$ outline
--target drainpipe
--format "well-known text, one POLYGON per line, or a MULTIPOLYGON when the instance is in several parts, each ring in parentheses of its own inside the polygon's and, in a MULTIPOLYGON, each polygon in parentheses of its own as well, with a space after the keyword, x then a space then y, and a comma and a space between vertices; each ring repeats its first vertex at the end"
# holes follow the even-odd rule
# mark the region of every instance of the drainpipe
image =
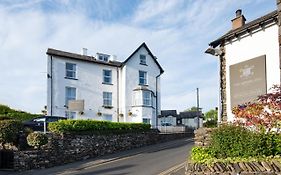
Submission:
POLYGON ((119 122, 119 67, 117 67, 117 122, 119 122))
POLYGON ((160 73, 160 74, 156 76, 156 128, 158 125, 158 79, 162 73, 160 73))
POLYGON ((53 59, 51 55, 51 62, 50 60, 51 66, 51 76, 50 74, 51 82, 51 93, 50 91, 51 95, 50 97, 51 107, 50 105, 51 109, 50 113, 51 111, 51 117, 53 114, 53 59))

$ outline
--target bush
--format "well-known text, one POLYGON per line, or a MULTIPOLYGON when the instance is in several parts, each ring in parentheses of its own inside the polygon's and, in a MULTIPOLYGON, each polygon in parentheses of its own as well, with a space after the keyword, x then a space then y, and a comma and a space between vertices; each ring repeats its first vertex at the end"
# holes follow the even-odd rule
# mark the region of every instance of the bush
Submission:
POLYGON ((44 145, 48 143, 48 136, 47 138, 46 134, 39 132, 32 132, 34 133, 30 133, 27 137, 27 141, 28 145, 32 146, 36 148, 39 148, 44 145))
POLYGON ((49 123, 48 126, 49 131, 56 133, 86 133, 84 132, 91 133, 96 133, 94 132, 103 133, 111 133, 115 132, 119 133, 126 132, 145 131, 150 130, 151 125, 150 124, 136 123, 120 123, 105 121, 85 120, 60 120, 60 121, 49 123))
POLYGON ((195 162, 202 163, 208 161, 208 160, 213 158, 213 154, 209 148, 197 147, 193 147, 191 153, 191 160, 195 162))
POLYGON ((207 120, 204 124, 203 122, 203 127, 212 128, 218 127, 217 126, 217 121, 215 120, 207 120))
POLYGON ((273 133, 257 132, 251 131, 241 126, 229 125, 223 125, 215 129, 211 134, 211 144, 209 148, 210 150, 216 158, 240 157, 248 158, 249 157, 272 156, 281 154, 281 138, 280 134, 273 133))
POLYGON ((32 114, 22 111, 15 110, 10 108, 10 107, 3 105, 0 104, 0 121, 3 118, 7 118, 15 120, 26 121, 24 120, 29 120, 38 116, 39 115, 33 114, 32 114))
POLYGON ((15 143, 22 128, 22 123, 20 121, 10 120, 0 120, 0 144, 11 143, 15 143))

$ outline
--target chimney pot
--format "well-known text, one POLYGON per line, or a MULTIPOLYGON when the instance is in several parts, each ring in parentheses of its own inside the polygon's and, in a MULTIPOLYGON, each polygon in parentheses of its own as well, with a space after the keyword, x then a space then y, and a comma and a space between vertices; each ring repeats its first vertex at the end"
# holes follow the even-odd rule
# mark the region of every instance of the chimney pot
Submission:
POLYGON ((236 17, 238 17, 242 15, 242 10, 240 9, 239 8, 236 12, 236 17))
POLYGON ((89 49, 85 48, 82 48, 82 55, 87 56, 87 50, 89 49))

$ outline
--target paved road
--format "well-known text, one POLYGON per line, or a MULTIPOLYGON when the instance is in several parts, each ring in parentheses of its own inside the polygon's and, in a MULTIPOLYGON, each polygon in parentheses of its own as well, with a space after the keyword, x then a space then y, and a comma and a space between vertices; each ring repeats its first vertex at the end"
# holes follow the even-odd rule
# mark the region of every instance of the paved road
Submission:
MULTIPOLYGON (((163 143, 141 148, 101 157, 97 159, 93 159, 69 164, 57 167, 47 169, 39 170, 34 170, 26 172, 20 174, 27 175, 32 175, 34 174, 43 175, 51 174, 62 175, 126 175, 179 175, 184 174, 183 164, 187 157, 190 150, 193 145, 192 139, 182 139, 180 140, 163 143)), ((14 173, 7 173, 10 174, 16 174, 14 173)))

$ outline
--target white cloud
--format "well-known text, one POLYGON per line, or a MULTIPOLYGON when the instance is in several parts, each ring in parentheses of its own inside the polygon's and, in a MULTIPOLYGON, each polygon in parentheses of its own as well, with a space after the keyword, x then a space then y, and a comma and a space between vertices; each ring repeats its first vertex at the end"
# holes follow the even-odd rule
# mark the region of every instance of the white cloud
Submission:
MULTIPOLYGON (((230 26, 229 22, 237 6, 245 6, 256 2, 252 0, 239 1, 223 0, 218 1, 206 0, 196 0, 142 1, 131 14, 123 14, 124 18, 120 18, 116 21, 111 20, 116 14, 121 15, 118 9, 123 6, 113 1, 53 1, 22 1, 12 4, 8 2, 0 3, 0 20, 0 26, 5 26, 0 28, 0 74, 1 78, 0 87, 0 102, 16 108, 39 113, 46 103, 46 51, 48 47, 79 53, 82 47, 87 47, 91 55, 99 51, 118 55, 118 59, 123 60, 133 52, 142 42, 146 42, 165 70, 161 83, 162 87, 162 109, 175 109, 182 110, 195 105, 196 101, 195 88, 200 87, 201 103, 204 109, 214 108, 217 104, 217 60, 204 54, 204 50, 209 42, 225 32, 230 26), (57 7, 58 11, 44 9, 42 3, 57 7)), ((259 5, 265 4, 265 0, 260 0, 259 5)))

